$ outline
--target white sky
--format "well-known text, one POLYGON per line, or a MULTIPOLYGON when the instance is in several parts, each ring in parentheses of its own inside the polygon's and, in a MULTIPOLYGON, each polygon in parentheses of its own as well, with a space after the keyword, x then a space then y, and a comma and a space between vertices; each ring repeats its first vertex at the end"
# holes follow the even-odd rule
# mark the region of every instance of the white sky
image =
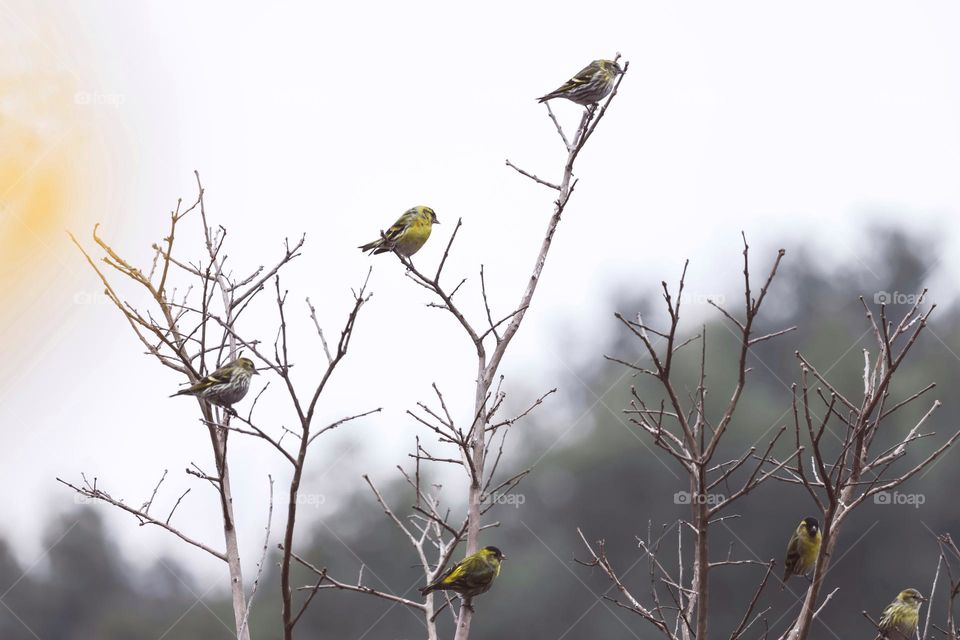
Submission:
MULTIPOLYGON (((551 209, 552 193, 505 168, 505 157, 549 180, 560 175, 563 148, 536 97, 555 87, 591 59, 622 53, 631 65, 620 96, 578 163, 580 183, 561 225, 534 305, 504 367, 516 405, 557 384, 574 363, 599 357, 597 340, 611 328, 611 291, 649 292, 678 274, 684 257, 692 257, 689 288, 694 294, 721 293, 739 271, 739 229, 745 229, 759 251, 816 242, 830 261, 870 255, 860 236, 865 224, 884 216, 904 217, 911 227, 942 230, 960 208, 960 43, 956 37, 960 6, 950 2, 684 2, 488 4, 470 9, 450 3, 86 3, 70 5, 20 0, 0 5, 0 36, 44 49, 34 71, 68 73, 78 90, 119 104, 72 105, 96 123, 94 180, 69 225, 88 244, 92 223, 131 259, 147 265, 150 243, 163 236, 176 197, 193 200, 193 169, 201 171, 211 217, 229 228, 234 264, 252 267, 278 256, 284 237, 308 233, 305 254, 286 274, 304 381, 321 363, 302 300, 311 296, 330 336, 338 332, 354 287, 373 263, 373 300, 362 314, 352 351, 321 411, 329 419, 382 405, 385 411, 319 443, 307 484, 328 497, 324 512, 367 471, 385 485, 417 429, 404 413, 438 381, 464 416, 471 398, 474 367, 468 346, 448 316, 423 306, 427 295, 405 278, 392 258, 370 260, 356 249, 412 204, 432 205, 443 223, 416 262, 434 265, 458 216, 465 222, 447 272, 471 278, 460 295, 478 320, 477 266, 485 262, 496 307, 502 314, 520 296, 551 209)), ((72 506, 73 497, 53 479, 95 475, 116 494, 139 505, 164 469, 170 469, 166 501, 194 486, 175 519, 196 535, 220 545, 215 498, 181 473, 191 460, 209 467, 209 445, 188 400, 165 398, 181 382, 146 357, 115 310, 96 301, 100 287, 60 231, 47 242, 56 272, 35 284, 38 298, 5 333, 7 367, 0 411, 0 484, 17 487, 0 505, 0 529, 29 561, 42 552, 36 533, 48 515, 72 506)), ((285 474, 281 461, 266 446, 233 440, 234 478, 242 542, 255 562, 265 511, 267 473, 285 474)), ((128 554, 146 545, 194 562, 202 556, 161 533, 136 527, 132 519, 103 506, 128 554)), ((274 328, 268 306, 248 328, 271 340, 274 328)), ((946 234, 943 268, 956 269, 956 236, 946 234)), ((557 104, 562 120, 572 126, 579 115, 574 105, 557 104)), ((558 408, 558 436, 576 426, 558 408)))

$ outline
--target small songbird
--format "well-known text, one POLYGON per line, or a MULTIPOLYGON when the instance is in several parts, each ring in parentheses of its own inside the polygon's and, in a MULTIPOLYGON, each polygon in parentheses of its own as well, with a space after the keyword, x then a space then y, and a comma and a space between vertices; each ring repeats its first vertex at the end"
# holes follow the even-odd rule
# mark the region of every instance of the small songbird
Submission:
POLYGON ((808 572, 815 565, 820 549, 822 537, 818 520, 812 517, 807 517, 801 521, 788 542, 784 564, 783 585, 781 590, 791 575, 802 575, 808 572))
POLYGON ((922 602, 926 601, 917 589, 909 588, 899 593, 894 601, 885 608, 880 621, 878 634, 876 640, 912 640, 915 636, 919 619, 919 612, 922 602))
POLYGON ((193 385, 170 396, 189 395, 199 397, 213 404, 223 407, 228 407, 240 401, 247 393, 249 389, 251 377, 259 374, 256 370, 254 362, 248 358, 240 357, 234 361, 226 364, 193 385))
POLYGON ((619 64, 615 61, 601 59, 592 62, 573 77, 557 89, 539 98, 538 102, 542 103, 553 98, 565 98, 577 104, 587 106, 598 102, 604 98, 612 91, 616 79, 623 71, 619 64))
POLYGON ((415 206, 404 213, 387 231, 383 233, 383 237, 359 247, 364 252, 368 251, 372 254, 378 254, 395 250, 404 256, 408 258, 414 254, 425 244, 431 233, 433 224, 440 224, 433 209, 426 206, 415 206))
POLYGON ((483 593, 489 590, 495 579, 499 575, 501 563, 506 557, 497 547, 488 546, 463 559, 431 584, 420 589, 420 594, 425 595, 433 591, 442 590, 454 591, 462 596, 465 600, 483 593))

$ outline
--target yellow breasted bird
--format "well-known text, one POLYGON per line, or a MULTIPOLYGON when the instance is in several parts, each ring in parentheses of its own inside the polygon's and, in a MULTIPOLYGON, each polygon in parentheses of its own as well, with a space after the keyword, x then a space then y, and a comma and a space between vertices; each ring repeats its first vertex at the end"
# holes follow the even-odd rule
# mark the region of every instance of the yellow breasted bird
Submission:
POLYGON ((433 209, 423 205, 410 208, 378 239, 359 247, 362 251, 378 254, 395 250, 404 256, 409 257, 416 253, 425 243, 430 236, 433 224, 440 224, 433 209))
POLYGON ((463 559, 431 584, 420 589, 420 594, 425 595, 433 591, 442 590, 453 591, 468 599, 485 592, 489 590, 500 571, 501 563, 506 557, 497 547, 488 546, 463 559))
POLYGON ((922 602, 926 601, 917 589, 909 588, 899 593, 894 601, 884 609, 879 626, 879 633, 876 640, 911 640, 915 637, 919 620, 919 612, 922 602))
POLYGON ((612 90, 617 77, 623 73, 622 67, 615 61, 601 59, 593 61, 560 87, 538 99, 540 103, 556 98, 565 98, 583 106, 587 106, 598 102, 607 96, 612 90))
POLYGON ((812 517, 807 517, 801 521, 788 542, 784 564, 783 585, 781 590, 791 575, 802 575, 808 572, 815 565, 820 549, 822 537, 818 520, 812 517))

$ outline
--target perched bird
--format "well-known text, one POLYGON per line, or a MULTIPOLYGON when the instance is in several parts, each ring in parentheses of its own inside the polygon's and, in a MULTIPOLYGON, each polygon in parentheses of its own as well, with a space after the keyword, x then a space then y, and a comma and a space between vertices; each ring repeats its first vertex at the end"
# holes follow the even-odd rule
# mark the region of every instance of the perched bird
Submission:
POLYGON ((239 401, 247 394, 252 376, 259 375, 252 360, 244 357, 240 357, 234 361, 226 364, 193 385, 170 396, 189 395, 199 397, 213 404, 223 407, 228 407, 239 401))
POLYGON ((899 593, 894 601, 887 606, 883 611, 879 626, 879 633, 876 640, 912 640, 916 634, 919 618, 919 612, 922 602, 926 601, 917 589, 909 588, 899 593))
POLYGON ((415 206, 404 213, 379 239, 359 247, 363 251, 368 251, 372 254, 378 254, 395 250, 408 258, 414 254, 425 244, 431 233, 433 224, 440 224, 434 210, 426 206, 415 206))
POLYGON ((819 523, 814 517, 807 517, 802 520, 792 535, 788 543, 784 562, 785 566, 781 590, 791 575, 803 575, 813 568, 820 550, 822 536, 819 523))
POLYGON ((461 595, 465 600, 486 592, 490 588, 494 580, 499 574, 502 560, 506 558, 498 548, 493 546, 488 546, 463 559, 431 584, 420 589, 420 594, 425 595, 433 591, 442 590, 453 591, 461 595))
POLYGON ((542 103, 553 98, 565 98, 577 104, 586 106, 599 102, 612 91, 616 78, 624 72, 617 62, 603 59, 592 62, 573 77, 557 89, 539 98, 538 102, 542 103))

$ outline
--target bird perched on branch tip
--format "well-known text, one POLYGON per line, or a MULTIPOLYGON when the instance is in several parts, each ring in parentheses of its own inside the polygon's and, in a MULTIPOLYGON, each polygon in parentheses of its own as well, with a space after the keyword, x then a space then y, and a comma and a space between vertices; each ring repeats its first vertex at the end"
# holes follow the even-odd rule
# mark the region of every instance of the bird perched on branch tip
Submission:
POLYGON ((556 98, 564 98, 580 105, 587 106, 598 102, 611 93, 617 77, 624 71, 616 61, 600 59, 592 62, 560 87, 538 99, 540 103, 556 98))

